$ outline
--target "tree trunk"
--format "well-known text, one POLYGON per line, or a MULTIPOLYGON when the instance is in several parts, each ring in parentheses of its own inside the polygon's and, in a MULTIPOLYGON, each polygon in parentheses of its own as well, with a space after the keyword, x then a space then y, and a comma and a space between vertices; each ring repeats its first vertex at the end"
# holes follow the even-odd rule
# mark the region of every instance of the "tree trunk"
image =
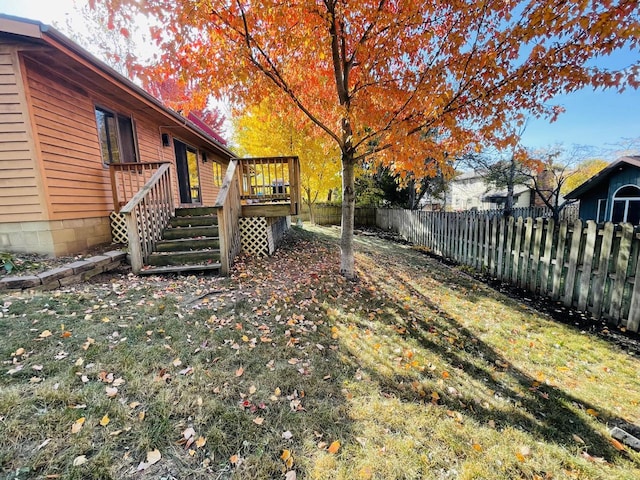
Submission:
POLYGON ((514 196, 514 185, 515 181, 516 165, 514 156, 512 155, 510 162, 508 178, 507 187, 507 194, 505 206, 503 213, 505 217, 511 216, 513 212, 514 196))
POLYGON ((355 193, 355 163, 353 159, 353 154, 348 152, 343 152, 342 157, 342 206, 341 239, 340 243, 341 253, 341 260, 340 273, 348 279, 355 278, 353 237, 354 233, 355 193))

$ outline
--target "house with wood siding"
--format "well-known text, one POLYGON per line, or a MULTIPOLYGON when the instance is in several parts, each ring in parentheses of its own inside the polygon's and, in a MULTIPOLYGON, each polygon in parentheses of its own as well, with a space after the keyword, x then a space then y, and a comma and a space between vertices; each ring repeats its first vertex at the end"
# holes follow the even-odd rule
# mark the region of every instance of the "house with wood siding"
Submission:
MULTIPOLYGON (((139 270, 153 256, 168 227, 209 226, 216 230, 190 232, 196 237, 217 235, 218 217, 224 222, 223 238, 209 242, 207 250, 222 248, 226 267, 241 247, 240 217, 263 217, 270 229, 280 218, 297 213, 299 182, 298 157, 240 160, 196 120, 183 117, 52 28, 35 21, 0 14, 0 251, 33 252, 55 256, 71 254, 112 241, 118 227, 129 243, 130 254, 140 257, 133 270, 139 270), (196 212, 212 218, 175 221, 174 217, 181 215, 193 217, 196 212), (211 207, 207 212, 193 207, 211 207)), ((159 264, 171 263, 166 254, 159 264)))

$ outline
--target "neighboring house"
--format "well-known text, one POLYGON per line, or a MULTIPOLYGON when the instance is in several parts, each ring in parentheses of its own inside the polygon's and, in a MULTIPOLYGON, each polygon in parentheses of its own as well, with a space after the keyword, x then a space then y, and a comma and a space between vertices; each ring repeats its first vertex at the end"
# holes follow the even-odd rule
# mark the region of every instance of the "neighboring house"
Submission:
MULTIPOLYGON (((250 165, 237 158, 196 118, 188 119, 165 107, 155 98, 49 26, 30 20, 0 14, 0 251, 33 252, 57 256, 76 253, 113 240, 110 214, 129 238, 130 255, 136 272, 151 255, 178 207, 216 206, 215 210, 201 211, 211 218, 197 221, 216 223, 215 216, 220 220, 220 247, 225 271, 240 248, 239 218, 245 216, 277 218, 297 213, 299 194, 299 173, 297 157, 282 157, 275 159, 252 159, 250 165), (268 212, 261 210, 252 194, 258 187, 267 194, 259 198, 270 203, 268 212), (286 193, 271 186, 277 181, 286 181, 286 193)), ((165 254, 161 262, 169 262, 165 254)), ((192 209, 185 214, 195 215, 192 209)))
MULTIPOLYGON (((503 208, 506 202, 507 190, 498 190, 492 189, 488 186, 484 177, 481 172, 475 171, 467 171, 457 176, 451 180, 447 194, 446 206, 447 210, 454 211, 461 211, 474 209, 479 210, 487 210, 503 208)), ((514 188, 514 208, 527 207, 531 206, 531 188, 519 185, 514 188)))
POLYGON ((616 223, 628 222, 636 225, 640 224, 640 156, 625 156, 615 161, 565 196, 568 199, 575 199, 580 201, 579 216, 582 220, 594 220, 599 223, 610 221, 616 223))

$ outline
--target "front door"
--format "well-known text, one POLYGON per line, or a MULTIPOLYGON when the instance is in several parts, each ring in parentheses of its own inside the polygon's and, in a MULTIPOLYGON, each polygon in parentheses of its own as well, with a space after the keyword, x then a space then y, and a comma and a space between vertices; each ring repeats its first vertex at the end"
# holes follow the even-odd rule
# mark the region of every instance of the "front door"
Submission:
POLYGON ((174 139, 174 144, 176 160, 176 166, 181 204, 201 204, 201 194, 198 170, 197 153, 196 149, 178 140, 174 139))

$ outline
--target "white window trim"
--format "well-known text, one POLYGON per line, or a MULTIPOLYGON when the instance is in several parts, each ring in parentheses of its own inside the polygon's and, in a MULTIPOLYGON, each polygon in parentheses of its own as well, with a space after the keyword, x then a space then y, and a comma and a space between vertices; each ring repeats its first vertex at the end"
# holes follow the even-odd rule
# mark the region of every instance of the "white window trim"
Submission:
POLYGON ((598 223, 602 223, 606 221, 607 215, 608 201, 605 197, 605 199, 598 199, 597 202, 597 207, 596 222, 598 223), (601 205, 603 201, 605 203, 605 207, 604 212, 602 216, 604 218, 601 218, 601 205))

